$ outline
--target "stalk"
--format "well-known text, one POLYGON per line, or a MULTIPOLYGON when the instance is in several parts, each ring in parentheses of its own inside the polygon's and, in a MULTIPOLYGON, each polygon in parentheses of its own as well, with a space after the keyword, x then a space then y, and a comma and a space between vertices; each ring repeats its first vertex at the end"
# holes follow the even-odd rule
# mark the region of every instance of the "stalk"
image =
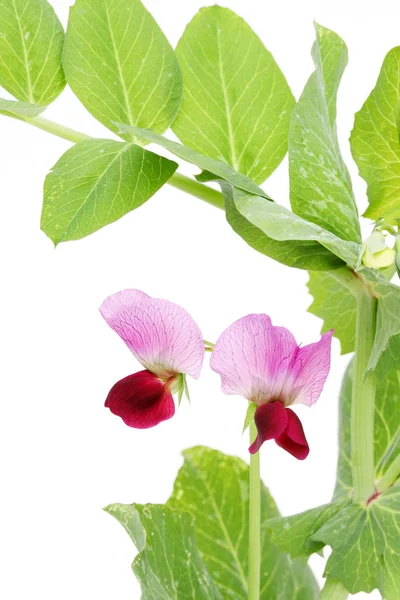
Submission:
MULTIPOLYGON (((260 456, 258 451, 257 453, 250 455, 250 500, 249 523, 249 545, 248 586, 248 600, 260 600, 260 575, 261 553, 261 533, 260 529, 261 523, 261 494, 260 471, 260 456)), ((257 435, 257 430, 253 421, 250 425, 250 443, 252 443, 257 435)))
POLYGON ((319 600, 346 600, 349 594, 341 582, 334 580, 328 579, 325 584, 323 588, 319 597, 319 600))
MULTIPOLYGON (((224 201, 221 193, 208 186, 194 180, 179 173, 175 173, 167 183, 172 186, 200 199, 220 209, 224 209, 224 201)), ((77 143, 94 138, 85 134, 42 117, 37 117, 20 119, 25 122, 47 132, 62 138, 73 143, 77 143)))
POLYGON ((380 480, 377 485, 377 491, 380 493, 386 490, 393 485, 400 476, 400 454, 394 461, 386 472, 380 480))
POLYGON ((374 471, 374 424, 375 394, 376 388, 375 375, 366 371, 373 345, 376 328, 376 299, 369 295, 368 290, 361 290, 356 296, 357 311, 356 316, 356 327, 355 350, 353 377, 351 423, 351 437, 352 471, 354 491, 353 502, 367 501, 375 492, 374 471))

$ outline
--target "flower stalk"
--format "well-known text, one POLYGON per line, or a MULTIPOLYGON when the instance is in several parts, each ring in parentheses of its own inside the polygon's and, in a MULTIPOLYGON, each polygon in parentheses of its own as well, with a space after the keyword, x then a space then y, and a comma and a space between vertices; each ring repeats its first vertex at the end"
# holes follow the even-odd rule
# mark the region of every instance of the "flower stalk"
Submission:
POLYGON ((366 372, 374 341, 376 328, 376 314, 377 302, 364 287, 356 294, 356 330, 352 396, 351 429, 352 474, 353 478, 354 493, 353 502, 367 501, 375 493, 374 470, 374 419, 376 384, 374 373, 366 372))
POLYGON ((383 492, 393 485, 400 476, 400 454, 397 457, 377 484, 377 492, 381 493, 383 492))
MULTIPOLYGON (((260 575, 261 553, 261 533, 260 529, 261 523, 261 493, 260 470, 260 456, 258 451, 257 453, 250 455, 250 500, 249 523, 249 546, 248 587, 248 600, 260 600, 260 575)), ((250 423, 250 443, 254 442, 257 432, 254 422, 250 423)))

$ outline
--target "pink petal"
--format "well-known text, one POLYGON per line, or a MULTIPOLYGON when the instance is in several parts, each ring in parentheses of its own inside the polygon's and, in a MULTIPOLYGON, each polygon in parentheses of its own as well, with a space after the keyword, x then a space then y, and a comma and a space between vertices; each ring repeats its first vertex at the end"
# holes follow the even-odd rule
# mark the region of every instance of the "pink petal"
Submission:
POLYGON ((167 378, 177 373, 186 373, 195 378, 199 378, 204 356, 204 346, 201 331, 188 313, 177 305, 165 300, 152 298, 137 290, 124 290, 113 295, 106 299, 100 309, 101 314, 109 325, 124 341, 142 365, 159 377, 167 378))
POLYGON ((322 391, 330 369, 332 331, 323 334, 318 342, 311 344, 299 349, 290 371, 288 382, 290 382, 291 390, 288 394, 292 397, 285 404, 292 404, 301 403, 311 407, 317 401, 322 391))
POLYGON ((256 409, 254 418, 258 433, 257 437, 249 449, 249 453, 253 454, 257 452, 265 441, 277 438, 283 433, 287 426, 288 420, 287 409, 279 402, 272 402, 274 403, 263 404, 256 409))
POLYGON ((287 427, 281 435, 274 439, 277 444, 299 460, 303 460, 309 455, 309 448, 302 425, 298 417, 289 407, 284 410, 287 414, 287 427))
POLYGON ((153 427, 163 421, 171 418, 175 412, 175 407, 172 395, 161 381, 154 375, 148 371, 142 371, 124 378, 116 383, 111 389, 104 405, 109 408, 112 413, 122 418, 125 424, 131 427, 142 429, 153 427))
POLYGON ((269 401, 280 400, 290 366, 298 349, 296 342, 292 334, 285 328, 273 326, 269 316, 252 314, 238 320, 224 331, 216 343, 211 356, 210 367, 221 376, 223 392, 227 394, 236 394, 241 395, 259 405, 269 401))

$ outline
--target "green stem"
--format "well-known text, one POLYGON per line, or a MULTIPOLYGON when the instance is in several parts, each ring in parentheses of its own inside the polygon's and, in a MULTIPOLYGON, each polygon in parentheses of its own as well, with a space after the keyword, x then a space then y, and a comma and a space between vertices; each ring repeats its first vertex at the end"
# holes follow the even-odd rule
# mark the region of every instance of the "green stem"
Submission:
POLYGON ((327 579, 325 584, 319 596, 319 600, 346 600, 349 594, 341 582, 335 580, 327 579))
MULTIPOLYGON (((167 183, 220 209, 224 209, 224 201, 221 193, 209 187, 179 173, 175 173, 167 183)), ((85 134, 64 126, 40 116, 37 117, 21 119, 27 123, 47 132, 74 143, 77 143, 91 139, 91 137, 85 134)))
POLYGON ((393 485, 400 476, 400 456, 399 454, 384 475, 380 480, 377 485, 377 491, 381 493, 386 490, 393 485))
POLYGON ((192 195, 220 209, 224 209, 224 201, 221 193, 209 187, 194 180, 179 173, 175 173, 170 179, 168 183, 174 187, 192 195))
MULTIPOLYGON (((249 557, 248 578, 248 600, 260 600, 260 575, 261 553, 261 534, 260 530, 261 520, 261 494, 260 471, 260 460, 259 451, 257 453, 250 455, 250 501, 249 524, 249 557)), ((250 443, 252 443, 257 435, 257 430, 253 421, 250 425, 250 443)))
POLYGON ((87 135, 49 120, 43 117, 39 116, 34 118, 25 118, 24 121, 40 129, 74 143, 78 143, 87 140, 91 139, 91 137, 87 135))
POLYGON ((374 472, 374 423, 375 395, 376 387, 374 374, 366 371, 373 346, 376 328, 376 300, 366 290, 362 290, 356 296, 357 311, 356 316, 356 330, 352 396, 351 429, 352 472, 354 489, 354 503, 368 500, 375 493, 374 472))

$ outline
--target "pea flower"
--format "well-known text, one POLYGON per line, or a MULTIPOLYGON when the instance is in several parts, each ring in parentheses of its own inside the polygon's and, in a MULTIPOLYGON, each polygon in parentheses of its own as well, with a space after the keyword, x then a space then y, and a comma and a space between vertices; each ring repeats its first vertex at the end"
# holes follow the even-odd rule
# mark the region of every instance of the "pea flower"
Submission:
POLYGON ((238 394, 257 405, 254 416, 258 434, 248 451, 253 454, 257 452, 265 441, 274 439, 277 444, 299 460, 305 459, 309 453, 309 448, 301 422, 290 406, 301 403, 311 406, 318 400, 329 372, 332 331, 324 334, 319 341, 304 347, 299 347, 291 333, 286 328, 273 326, 269 317, 263 314, 251 314, 240 319, 225 330, 216 343, 211 356, 211 368, 221 376, 222 391, 227 394, 238 394))
POLYGON ((122 419, 128 426, 141 429, 153 427, 163 421, 171 418, 175 412, 173 393, 186 389, 186 373, 196 379, 200 376, 204 355, 204 346, 201 331, 189 314, 180 306, 165 300, 152 298, 140 291, 128 289, 117 293, 107 298, 101 306, 100 311, 106 322, 123 340, 144 369, 117 382, 111 389, 104 405, 122 419))

